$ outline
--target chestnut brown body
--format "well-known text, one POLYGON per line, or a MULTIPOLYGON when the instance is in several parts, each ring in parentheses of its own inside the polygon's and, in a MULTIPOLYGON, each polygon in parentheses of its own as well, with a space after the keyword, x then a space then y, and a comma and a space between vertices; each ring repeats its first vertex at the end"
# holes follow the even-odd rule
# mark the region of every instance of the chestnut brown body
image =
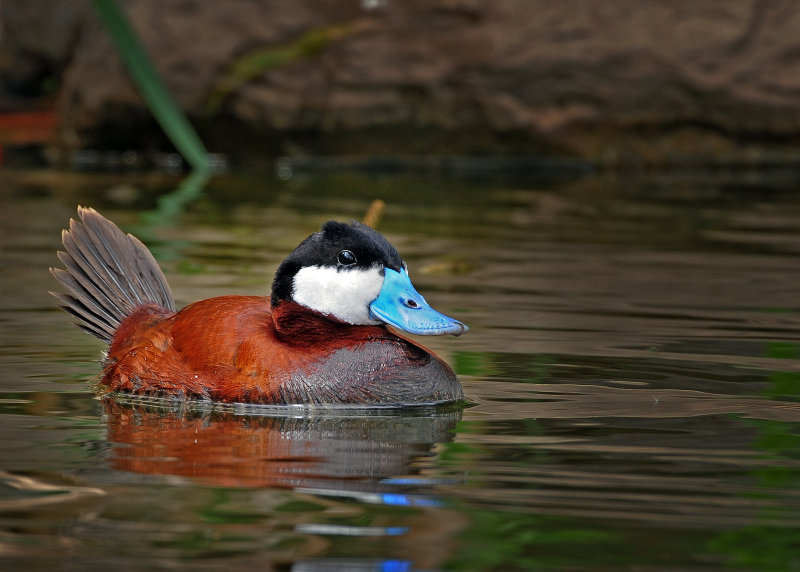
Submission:
POLYGON ((411 405, 450 402, 462 398, 461 386, 449 366, 431 352, 381 326, 353 326, 313 313, 299 304, 284 302, 273 310, 267 297, 247 296, 223 296, 194 303, 176 313, 153 305, 142 305, 123 321, 112 340, 104 366, 102 383, 114 391, 208 399, 224 402, 268 403, 411 405))

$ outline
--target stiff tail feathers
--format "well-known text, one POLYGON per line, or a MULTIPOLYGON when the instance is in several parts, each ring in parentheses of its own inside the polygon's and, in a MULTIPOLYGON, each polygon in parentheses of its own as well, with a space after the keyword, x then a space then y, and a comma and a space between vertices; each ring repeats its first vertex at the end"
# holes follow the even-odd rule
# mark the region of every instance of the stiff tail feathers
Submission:
POLYGON ((60 303, 61 307, 76 318, 78 327, 87 333, 109 342, 122 321, 138 307, 145 304, 154 304, 175 312, 175 303, 165 277, 153 256, 144 244, 131 234, 125 234, 112 222, 90 208, 78 207, 79 222, 71 218, 69 229, 62 232, 62 240, 65 250, 57 253, 65 268, 51 268, 51 273, 69 291, 65 293, 50 292, 60 303))

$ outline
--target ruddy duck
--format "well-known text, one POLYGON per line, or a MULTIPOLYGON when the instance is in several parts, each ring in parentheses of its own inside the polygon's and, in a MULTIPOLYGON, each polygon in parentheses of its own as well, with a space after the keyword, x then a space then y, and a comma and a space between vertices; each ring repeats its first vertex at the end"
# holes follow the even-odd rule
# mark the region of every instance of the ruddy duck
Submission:
POLYGON ((468 326, 433 310, 411 284, 406 265, 394 247, 378 232, 360 223, 347 224, 331 221, 300 243, 278 267, 269 296, 222 296, 196 302, 177 311, 170 289, 159 266, 145 245, 91 208, 78 207, 80 221, 72 220, 62 236, 65 251, 57 253, 65 268, 50 270, 69 293, 53 293, 63 308, 77 318, 77 325, 84 331, 109 343, 100 383, 112 392, 219 401, 267 404, 337 404, 399 406, 447 403, 464 399, 461 386, 451 368, 433 353, 386 326, 421 335, 464 334, 468 326))

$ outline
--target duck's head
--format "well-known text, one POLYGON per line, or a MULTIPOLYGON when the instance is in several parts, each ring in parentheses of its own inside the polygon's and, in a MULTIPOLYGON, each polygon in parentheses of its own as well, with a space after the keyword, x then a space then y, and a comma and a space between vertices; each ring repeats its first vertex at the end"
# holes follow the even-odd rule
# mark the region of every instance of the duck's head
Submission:
POLYGON ((415 289, 410 280, 406 265, 394 247, 377 231, 361 223, 346 224, 329 220, 321 229, 304 240, 279 266, 272 287, 271 302, 274 308, 284 301, 293 301, 314 311, 354 325, 370 325, 387 324, 413 334, 428 335, 452 334, 458 336, 469 330, 466 325, 434 310, 415 289))

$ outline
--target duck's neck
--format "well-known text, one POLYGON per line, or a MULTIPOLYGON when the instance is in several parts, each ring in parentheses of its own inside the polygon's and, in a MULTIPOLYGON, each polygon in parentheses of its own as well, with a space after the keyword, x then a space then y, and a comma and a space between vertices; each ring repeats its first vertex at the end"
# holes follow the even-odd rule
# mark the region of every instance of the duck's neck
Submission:
POLYGON ((275 331, 279 338, 289 340, 295 345, 315 345, 321 342, 328 342, 332 340, 369 339, 392 337, 391 333, 384 326, 353 325, 342 321, 332 316, 317 313, 302 305, 292 301, 282 300, 271 308, 275 331))

